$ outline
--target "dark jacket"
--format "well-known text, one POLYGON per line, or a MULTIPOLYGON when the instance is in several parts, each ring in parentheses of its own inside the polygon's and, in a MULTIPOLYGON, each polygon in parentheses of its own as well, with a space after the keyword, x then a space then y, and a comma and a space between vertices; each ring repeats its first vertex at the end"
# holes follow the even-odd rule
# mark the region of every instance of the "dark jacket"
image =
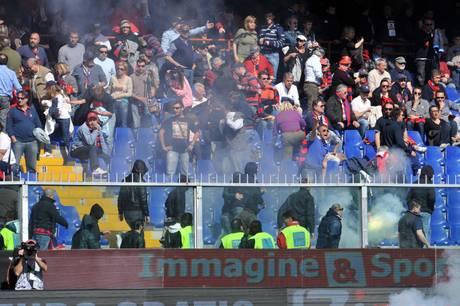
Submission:
POLYGON ((122 241, 120 248, 145 248, 145 241, 141 233, 138 232, 134 230, 131 230, 124 235, 122 241))
MULTIPOLYGON (((436 201, 435 191, 434 187, 423 187, 419 188, 410 188, 407 197, 407 203, 409 203, 413 200, 416 200, 421 206, 421 210, 422 212, 426 212, 430 214, 432 214, 434 210, 435 201, 436 201)), ((430 179, 427 183, 429 184, 432 183, 430 179)), ((418 182, 414 182, 414 184, 418 184, 419 182, 417 181, 418 182)))
MULTIPOLYGON (((124 211, 142 211, 145 216, 149 216, 149 210, 147 198, 147 188, 143 186, 121 186, 118 198, 118 209, 119 215, 122 215, 124 211)), ((141 160, 136 160, 133 166, 132 173, 125 178, 122 182, 145 182, 143 176, 148 170, 146 164, 141 160)))
POLYGON ((414 214, 408 210, 403 217, 399 220, 398 225, 399 240, 400 248, 423 248, 423 244, 418 238, 416 232, 417 230, 422 229, 423 231, 423 224, 421 216, 414 214))
POLYGON ((404 139, 404 131, 403 124, 399 122, 393 120, 389 120, 381 132, 380 136, 381 144, 390 148, 397 148, 401 149, 407 153, 410 153, 410 148, 405 144, 404 139))
POLYGON ((57 223, 68 229, 68 224, 66 220, 60 215, 57 209, 54 204, 54 200, 43 195, 41 198, 32 208, 29 225, 29 234, 33 236, 34 229, 41 228, 49 231, 53 234, 55 232, 56 224, 57 223))
POLYGON ((169 193, 167 198, 165 202, 166 213, 166 217, 170 217, 179 220, 182 215, 183 215, 185 211, 186 199, 186 192, 188 188, 186 187, 176 187, 169 193))
POLYGON ((40 121, 39 116, 34 106, 32 106, 25 112, 16 107, 10 109, 8 113, 6 124, 6 131, 10 137, 15 136, 18 141, 23 142, 30 142, 35 140, 33 133, 34 128, 41 128, 42 126, 40 121))
POLYGON ((310 233, 314 233, 315 225, 315 206, 314 199, 307 188, 303 187, 296 192, 288 196, 285 202, 283 203, 278 212, 278 219, 277 217, 278 228, 281 229, 283 225, 283 220, 282 215, 287 211, 292 211, 294 215, 298 221, 300 225, 307 229, 310 233))
POLYGON ((81 228, 73 235, 72 240, 72 249, 100 249, 100 241, 101 233, 99 228, 97 219, 90 215, 85 215, 82 221, 81 228))
POLYGON ((317 249, 324 248, 338 248, 341 236, 342 231, 342 227, 341 218, 333 209, 329 209, 326 215, 321 220, 318 230, 318 238, 316 246, 317 249))
POLYGON ((343 118, 343 114, 342 103, 336 95, 334 94, 327 100, 326 105, 326 112, 325 112, 330 122, 334 129, 339 129, 338 124, 339 122, 343 122, 345 126, 345 129, 351 126, 353 121, 356 121, 356 118, 351 108, 351 103, 350 106, 350 122, 345 122, 343 118))

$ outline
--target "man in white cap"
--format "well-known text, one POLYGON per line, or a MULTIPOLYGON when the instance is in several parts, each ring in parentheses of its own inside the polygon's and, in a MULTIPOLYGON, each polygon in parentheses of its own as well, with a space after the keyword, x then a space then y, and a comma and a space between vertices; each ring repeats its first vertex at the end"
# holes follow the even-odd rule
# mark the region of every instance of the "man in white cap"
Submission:
POLYGON ((404 57, 400 56, 395 59, 394 65, 395 63, 395 67, 390 71, 390 75, 392 80, 397 81, 400 74, 404 74, 406 77, 406 86, 410 91, 412 94, 413 86, 413 79, 411 73, 407 70, 406 69, 406 61, 404 57))

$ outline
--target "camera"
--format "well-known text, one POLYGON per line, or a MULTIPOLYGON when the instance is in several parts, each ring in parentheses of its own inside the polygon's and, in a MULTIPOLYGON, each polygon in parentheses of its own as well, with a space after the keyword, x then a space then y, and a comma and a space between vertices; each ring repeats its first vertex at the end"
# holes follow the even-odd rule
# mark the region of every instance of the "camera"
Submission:
POLYGON ((37 247, 35 243, 26 242, 22 242, 21 245, 21 249, 24 250, 24 257, 27 258, 31 258, 35 256, 37 252, 37 247))

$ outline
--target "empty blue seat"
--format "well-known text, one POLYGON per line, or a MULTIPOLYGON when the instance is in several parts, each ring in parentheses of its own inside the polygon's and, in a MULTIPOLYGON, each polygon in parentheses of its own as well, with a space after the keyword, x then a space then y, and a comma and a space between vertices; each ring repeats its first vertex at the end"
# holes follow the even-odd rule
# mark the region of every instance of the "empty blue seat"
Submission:
POLYGON ((375 130, 368 130, 367 132, 366 130, 365 138, 371 143, 367 144, 363 142, 364 152, 364 156, 368 157, 370 160, 374 159, 376 154, 375 141, 375 130))
POLYGON ((156 227, 163 227, 164 223, 165 215, 165 203, 168 193, 169 189, 159 188, 149 188, 149 195, 148 202, 150 218, 151 223, 156 227))
POLYGON ((216 174, 216 173, 213 162, 210 160, 197 160, 196 179, 199 181, 209 182, 210 181, 214 178, 215 180, 216 174))
POLYGON ((447 226, 439 225, 433 225, 432 223, 431 227, 431 231, 430 244, 432 245, 443 246, 448 245, 450 244, 449 237, 449 231, 447 226))
POLYGON ((362 139, 358 131, 359 130, 345 130, 344 133, 344 144, 354 145, 358 145, 358 146, 362 145, 362 139))
POLYGON ((131 173, 133 161, 131 158, 127 157, 112 157, 110 167, 110 180, 113 181, 120 181, 126 177, 127 175, 131 173))
POLYGON ((456 89, 456 88, 447 87, 445 88, 446 94, 448 99, 455 102, 456 100, 460 99, 460 97, 456 89))
POLYGON ((453 161, 449 161, 447 162, 446 163, 446 180, 448 184, 453 184, 460 183, 460 164, 457 162, 453 161))
POLYGON ((449 225, 459 224, 460 226, 460 207, 458 206, 456 207, 448 206, 447 211, 447 218, 449 225))
POLYGON ((265 128, 263 131, 263 143, 270 144, 272 144, 273 138, 273 130, 268 128, 265 128))
POLYGON ((447 223, 445 216, 445 209, 441 208, 441 209, 436 207, 431 216, 431 225, 441 226, 445 226, 447 223))
POLYGON ((344 151, 346 158, 351 158, 356 157, 361 158, 362 156, 362 152, 360 148, 362 147, 361 145, 357 145, 353 144, 352 145, 348 144, 345 144, 344 147, 344 151))
POLYGON ((460 148, 456 146, 447 146, 445 150, 445 159, 446 165, 452 163, 459 163, 460 161, 460 148))
POLYGON ((455 244, 459 245, 460 243, 460 224, 456 224, 454 225, 449 225, 450 233, 450 240, 451 244, 455 244))
POLYGON ((456 188, 448 188, 447 191, 447 206, 452 207, 456 207, 460 209, 460 190, 456 188))
POLYGON ((115 129, 114 139, 117 141, 127 142, 131 142, 135 140, 135 138, 132 129, 128 128, 121 128, 119 127, 115 129))
POLYGON ((440 147, 436 146, 428 146, 425 155, 425 161, 436 162, 440 164, 443 161, 444 157, 442 152, 441 151, 440 147))
POLYGON ((417 145, 421 146, 425 146, 424 142, 419 132, 417 131, 408 131, 408 136, 414 140, 417 145))

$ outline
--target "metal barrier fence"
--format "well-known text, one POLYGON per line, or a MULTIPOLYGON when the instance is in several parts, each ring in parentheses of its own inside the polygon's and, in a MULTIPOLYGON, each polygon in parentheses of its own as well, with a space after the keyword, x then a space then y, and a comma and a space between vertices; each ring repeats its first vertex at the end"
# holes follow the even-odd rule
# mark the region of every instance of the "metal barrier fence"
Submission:
MULTIPOLYGON (((0 190, 13 186, 18 189, 18 214, 21 224, 21 238, 25 241, 29 236, 28 226, 30 209, 38 200, 45 188, 58 189, 57 196, 61 198, 60 205, 74 205, 82 216, 83 212, 89 213, 90 201, 96 201, 99 196, 110 201, 107 225, 114 224, 113 218, 118 217, 115 205, 119 186, 143 186, 148 188, 150 213, 153 225, 157 230, 161 230, 164 217, 164 201, 171 189, 178 187, 188 187, 186 202, 186 211, 192 212, 194 219, 194 232, 195 246, 198 248, 218 246, 219 236, 222 232, 222 212, 224 188, 260 188, 265 203, 257 216, 264 225, 264 229, 274 235, 278 233, 277 212, 286 199, 301 187, 307 187, 315 200, 315 225, 318 226, 320 219, 333 203, 340 203, 345 207, 344 230, 342 237, 341 247, 351 248, 382 247, 397 247, 397 238, 395 229, 401 213, 405 211, 406 197, 409 188, 434 188, 436 196, 435 212, 432 217, 432 224, 440 228, 440 233, 436 232, 435 244, 439 246, 451 246, 460 244, 460 218, 456 218, 456 211, 460 211, 460 184, 429 184, 375 183, 360 182, 350 183, 338 180, 333 182, 327 181, 304 184, 284 181, 278 179, 268 180, 261 179, 260 183, 231 183, 228 178, 220 180, 182 184, 169 180, 125 183, 101 181, 85 182, 61 182, 6 181, 0 182, 0 190)), ((3 199, 0 192, 0 204, 3 199)))

